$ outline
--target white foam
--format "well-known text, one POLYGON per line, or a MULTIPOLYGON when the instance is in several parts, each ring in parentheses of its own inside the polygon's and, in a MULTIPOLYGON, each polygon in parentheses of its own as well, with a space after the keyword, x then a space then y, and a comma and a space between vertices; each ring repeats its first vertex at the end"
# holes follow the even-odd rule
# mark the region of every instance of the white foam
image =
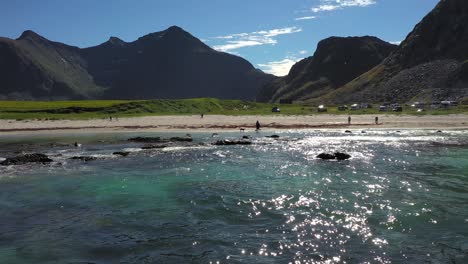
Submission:
POLYGON ((162 149, 162 151, 166 152, 183 151, 187 150, 204 149, 212 149, 212 147, 204 146, 194 146, 186 147, 180 146, 178 147, 167 147, 162 149))

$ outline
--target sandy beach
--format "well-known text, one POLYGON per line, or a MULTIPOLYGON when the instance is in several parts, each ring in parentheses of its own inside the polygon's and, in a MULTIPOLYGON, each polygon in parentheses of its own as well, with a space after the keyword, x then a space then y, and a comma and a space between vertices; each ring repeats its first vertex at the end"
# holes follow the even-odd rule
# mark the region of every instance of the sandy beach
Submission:
POLYGON ((395 115, 379 115, 379 125, 375 124, 375 115, 362 115, 352 116, 351 125, 347 124, 347 115, 320 115, 298 116, 236 116, 206 115, 203 119, 198 116, 156 116, 125 118, 111 121, 107 119, 75 120, 0 120, 0 133, 23 132, 85 130, 107 131, 144 130, 153 131, 176 130, 199 130, 203 131, 210 130, 238 130, 243 127, 246 131, 255 129, 255 123, 258 119, 263 129, 317 129, 350 128, 383 129, 388 128, 411 129, 468 129, 468 115, 457 114, 457 115, 423 116, 395 115))

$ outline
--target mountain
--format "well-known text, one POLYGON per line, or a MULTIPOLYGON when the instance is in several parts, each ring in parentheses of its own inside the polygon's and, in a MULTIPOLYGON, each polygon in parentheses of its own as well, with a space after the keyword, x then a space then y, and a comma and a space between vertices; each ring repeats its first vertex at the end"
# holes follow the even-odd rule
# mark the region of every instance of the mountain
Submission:
POLYGON ((93 77, 86 71, 86 62, 80 55, 80 49, 75 47, 65 45, 60 43, 52 42, 31 31, 25 31, 17 40, 13 40, 4 38, 0 38, 0 98, 7 99, 47 99, 94 98, 102 95, 105 89, 96 85, 93 80, 93 77))
POLYGON ((0 98, 29 99, 138 99, 171 98, 212 97, 223 99, 253 99, 263 85, 275 78, 255 68, 247 61, 236 56, 214 50, 181 28, 173 26, 163 31, 146 35, 133 42, 125 42, 116 37, 112 37, 106 42, 98 46, 82 49, 50 41, 31 31, 26 31, 16 40, 0 38, 0 98))
POLYGON ((382 102, 406 102, 414 100, 428 101, 433 100, 460 100, 468 97, 468 0, 441 0, 437 5, 414 29, 392 54, 380 64, 337 90, 316 101, 336 102, 334 103, 367 101, 382 102))
POLYGON ((366 36, 364 37, 334 37, 328 38, 319 42, 316 51, 313 56, 302 60, 293 66, 288 75, 282 78, 277 79, 266 85, 256 98, 261 101, 279 101, 280 99, 297 100, 306 100, 319 97, 331 92, 371 69, 382 62, 396 47, 396 46, 381 40, 375 37, 366 36))

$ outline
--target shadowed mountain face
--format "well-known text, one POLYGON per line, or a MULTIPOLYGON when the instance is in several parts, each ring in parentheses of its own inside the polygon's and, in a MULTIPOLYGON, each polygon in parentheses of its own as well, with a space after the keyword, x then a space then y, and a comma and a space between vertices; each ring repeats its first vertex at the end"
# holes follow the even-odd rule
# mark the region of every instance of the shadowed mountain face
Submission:
POLYGON ((86 71, 86 63, 80 55, 80 51, 78 48, 65 45, 60 43, 52 42, 42 37, 31 31, 26 31, 16 40, 0 38, 0 98, 23 99, 45 99, 92 98, 103 94, 104 88, 97 86, 93 81, 93 77, 86 71))
POLYGON ((298 100, 306 100, 319 97, 332 91, 338 88, 374 67, 380 63, 394 50, 396 46, 381 40, 375 37, 333 37, 320 41, 314 55, 299 62, 293 66, 289 74, 285 77, 277 79, 264 87, 257 98, 262 101, 277 101, 281 99, 298 100))
POLYGON ((339 89, 321 98, 322 101, 344 102, 359 101, 400 101, 405 102, 413 100, 440 100, 447 99, 458 100, 468 96, 468 0, 441 0, 434 10, 427 15, 414 29, 395 51, 381 64, 339 89))
POLYGON ((81 99, 85 98, 118 99, 186 98, 197 97, 214 97, 224 99, 253 99, 261 86, 275 78, 256 69, 247 61, 237 56, 215 51, 179 27, 171 27, 165 31, 149 34, 129 44, 115 37, 111 37, 107 42, 95 47, 81 49, 50 41, 28 30, 18 40, 0 39, 0 97, 20 99, 81 99))

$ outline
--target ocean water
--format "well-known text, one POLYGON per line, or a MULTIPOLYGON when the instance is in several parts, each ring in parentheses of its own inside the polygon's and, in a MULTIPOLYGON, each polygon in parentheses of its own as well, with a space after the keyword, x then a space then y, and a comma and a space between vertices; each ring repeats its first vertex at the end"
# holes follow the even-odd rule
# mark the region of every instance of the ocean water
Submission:
MULTIPOLYGON (((134 136, 174 136, 161 133, 54 135, 44 136, 0 135, 0 160, 20 152, 39 152, 48 154, 55 162, 51 164, 0 167, 0 263, 307 263, 468 263, 468 131, 454 131, 439 133, 428 130, 379 131, 355 132, 331 131, 284 131, 275 133, 282 137, 278 140, 264 137, 273 133, 251 133, 253 146, 213 146, 209 144, 179 145, 157 150, 140 151, 142 144, 130 143, 124 139, 134 136), (320 152, 342 151, 352 155, 352 159, 340 162, 319 160, 314 157, 320 152), (76 154, 99 157, 96 161, 85 162, 68 160, 76 154), (127 157, 113 156, 112 152, 123 150, 133 152, 127 157), (79 148, 59 144, 78 141, 84 145, 79 148)), ((193 133, 195 143, 209 143, 217 140, 208 133, 193 133)), ((240 133, 220 133, 219 138, 238 138, 240 133)))

